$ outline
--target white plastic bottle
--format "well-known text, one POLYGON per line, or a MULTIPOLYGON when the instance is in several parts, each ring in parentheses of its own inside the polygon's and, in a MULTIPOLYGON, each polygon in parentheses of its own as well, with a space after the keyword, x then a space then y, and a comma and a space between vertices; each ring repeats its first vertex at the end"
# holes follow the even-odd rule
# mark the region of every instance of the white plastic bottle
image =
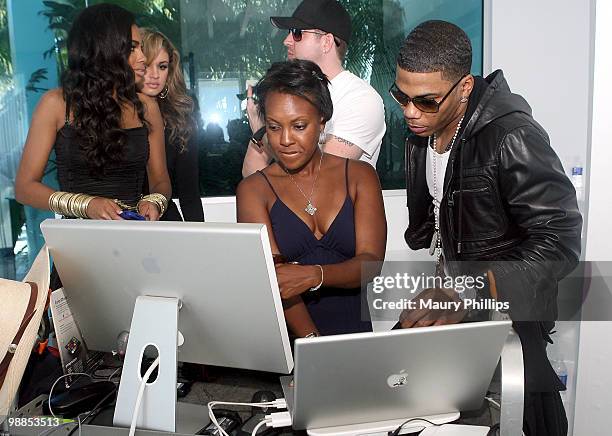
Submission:
POLYGON ((576 191, 577 200, 580 202, 584 200, 584 173, 582 165, 578 164, 572 168, 571 181, 576 191))
POLYGON ((568 370, 567 366, 564 361, 559 359, 560 360, 551 360, 551 364, 557 376, 561 382, 566 388, 566 390, 560 392, 560 396, 565 406, 567 401, 568 377, 568 370))
POLYGON ((562 384, 567 388, 568 372, 567 366, 563 360, 552 360, 551 363, 553 368, 562 384))

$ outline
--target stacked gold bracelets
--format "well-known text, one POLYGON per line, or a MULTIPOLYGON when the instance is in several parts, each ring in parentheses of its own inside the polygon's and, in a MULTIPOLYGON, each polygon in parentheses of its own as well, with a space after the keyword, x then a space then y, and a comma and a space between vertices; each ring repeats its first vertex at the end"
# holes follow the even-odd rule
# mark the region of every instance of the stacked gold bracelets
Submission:
POLYGON ((49 209, 57 214, 65 216, 84 218, 84 219, 88 218, 87 211, 88 204, 96 197, 85 194, 79 194, 57 191, 52 193, 49 199, 49 209))
POLYGON ((139 208, 142 202, 149 202, 155 204, 158 208, 160 212, 160 217, 164 214, 167 209, 168 205, 168 200, 163 194, 157 193, 153 193, 143 196, 142 198, 138 203, 137 207, 139 208))

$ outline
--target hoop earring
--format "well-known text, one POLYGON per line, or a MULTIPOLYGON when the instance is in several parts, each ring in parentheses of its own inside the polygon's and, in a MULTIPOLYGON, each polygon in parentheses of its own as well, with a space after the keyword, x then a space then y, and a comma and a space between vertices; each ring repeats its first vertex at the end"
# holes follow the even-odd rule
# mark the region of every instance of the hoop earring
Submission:
POLYGON ((158 98, 163 99, 165 99, 167 97, 169 90, 167 85, 166 84, 160 93, 159 95, 158 93, 158 98))
POLYGON ((322 130, 319 135, 319 144, 321 145, 325 144, 327 135, 326 134, 323 130, 322 130))
POLYGON ((460 100, 461 103, 466 103, 468 100, 468 98, 466 97, 462 97, 460 100))

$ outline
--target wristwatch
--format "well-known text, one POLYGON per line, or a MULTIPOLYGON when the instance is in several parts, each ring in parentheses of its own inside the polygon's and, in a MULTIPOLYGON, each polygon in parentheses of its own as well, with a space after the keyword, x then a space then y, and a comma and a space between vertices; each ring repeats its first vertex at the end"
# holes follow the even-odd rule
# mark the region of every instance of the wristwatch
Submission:
POLYGON ((250 140, 253 144, 259 148, 263 148, 264 146, 262 139, 266 132, 266 130, 265 126, 259 129, 255 132, 253 134, 250 139, 250 140))

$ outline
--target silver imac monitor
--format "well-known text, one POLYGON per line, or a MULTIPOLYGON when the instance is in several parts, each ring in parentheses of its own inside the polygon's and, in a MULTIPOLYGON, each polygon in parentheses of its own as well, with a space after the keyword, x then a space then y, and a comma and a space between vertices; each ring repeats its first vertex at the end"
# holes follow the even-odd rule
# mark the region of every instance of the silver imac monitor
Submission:
MULTIPOLYGON (((129 376, 138 381, 141 374, 125 374, 129 359, 141 359, 143 346, 154 344, 161 356, 171 357, 167 365, 161 358, 159 377, 177 375, 165 369, 181 361, 289 374, 293 368, 293 360, 266 227, 260 224, 234 224, 74 220, 46 220, 40 225, 63 285, 66 299, 89 348, 100 351, 117 350, 117 337, 123 331, 130 331, 118 402, 127 395, 131 404, 137 387, 128 385, 129 376)), ((142 427, 161 430, 170 428, 153 422, 161 417, 159 412, 140 422, 142 427)), ((160 383, 156 383, 146 390, 154 391, 160 383)), ((125 425, 129 412, 119 423, 125 425)))

